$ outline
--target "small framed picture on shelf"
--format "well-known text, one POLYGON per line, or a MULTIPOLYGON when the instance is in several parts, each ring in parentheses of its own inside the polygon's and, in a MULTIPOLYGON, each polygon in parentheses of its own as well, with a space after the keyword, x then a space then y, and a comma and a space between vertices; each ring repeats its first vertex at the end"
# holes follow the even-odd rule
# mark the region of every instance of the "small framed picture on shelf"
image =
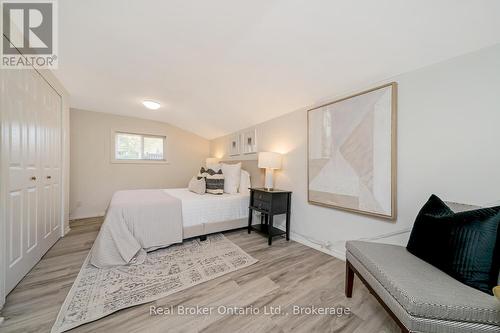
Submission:
POLYGON ((256 129, 250 129, 252 130, 245 131, 243 134, 243 153, 246 154, 252 154, 257 152, 257 136, 256 129))
POLYGON ((235 134, 231 136, 229 144, 229 156, 233 156, 240 155, 241 144, 240 140, 241 136, 240 134, 235 134))

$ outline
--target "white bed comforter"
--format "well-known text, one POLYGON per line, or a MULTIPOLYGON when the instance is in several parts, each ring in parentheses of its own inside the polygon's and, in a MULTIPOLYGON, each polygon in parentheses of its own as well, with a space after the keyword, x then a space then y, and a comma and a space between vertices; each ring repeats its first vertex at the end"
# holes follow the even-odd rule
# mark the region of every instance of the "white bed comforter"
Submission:
POLYGON ((103 224, 91 251, 90 263, 99 268, 133 263, 140 263, 144 260, 146 251, 182 242, 183 236, 182 213, 182 205, 180 199, 172 196, 162 190, 131 190, 115 192, 111 201, 103 224))
POLYGON ((249 197, 249 193, 244 194, 242 193, 229 194, 225 193, 220 195, 206 194, 201 195, 190 191, 186 188, 175 188, 162 190, 166 193, 181 200, 182 204, 183 227, 188 227, 203 224, 240 219, 248 217, 249 197))

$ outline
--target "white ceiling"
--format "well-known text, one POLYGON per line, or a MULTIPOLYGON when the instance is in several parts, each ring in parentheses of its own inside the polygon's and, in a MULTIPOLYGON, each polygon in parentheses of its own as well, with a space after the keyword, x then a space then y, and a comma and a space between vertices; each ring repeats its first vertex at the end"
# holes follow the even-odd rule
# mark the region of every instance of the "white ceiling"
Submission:
POLYGON ((59 67, 56 74, 71 94, 71 107, 164 121, 211 139, 244 128, 312 104, 324 98, 411 70, 500 42, 500 1, 496 0, 261 0, 148 0, 134 1, 112 0, 61 0, 59 4, 59 67), (160 101, 163 107, 155 111, 145 109, 140 102, 145 98, 160 101))

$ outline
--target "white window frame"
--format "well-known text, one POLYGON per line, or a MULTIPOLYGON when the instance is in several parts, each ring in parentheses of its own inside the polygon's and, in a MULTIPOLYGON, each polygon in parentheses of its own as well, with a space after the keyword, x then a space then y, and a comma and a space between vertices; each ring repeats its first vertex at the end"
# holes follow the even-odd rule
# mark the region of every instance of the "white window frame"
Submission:
POLYGON ((165 134, 153 133, 141 133, 137 131, 125 130, 119 130, 115 129, 111 131, 110 151, 111 159, 111 163, 122 164, 168 164, 167 155, 167 137, 165 134), (144 147, 143 141, 145 137, 148 138, 163 138, 163 160, 135 159, 116 159, 116 134, 124 134, 137 135, 141 136, 142 144, 141 146, 144 147))

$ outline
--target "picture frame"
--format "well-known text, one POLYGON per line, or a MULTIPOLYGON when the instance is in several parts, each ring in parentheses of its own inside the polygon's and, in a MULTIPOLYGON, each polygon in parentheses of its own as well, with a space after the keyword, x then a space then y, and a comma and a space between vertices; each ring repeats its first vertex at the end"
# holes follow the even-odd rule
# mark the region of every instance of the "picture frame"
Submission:
POLYGON ((391 220, 395 220, 397 215, 396 194, 397 170, 396 166, 397 110, 397 82, 392 82, 307 110, 307 155, 308 203, 391 220))
POLYGON ((242 149, 244 154, 252 154, 257 153, 257 132, 255 128, 250 130, 243 132, 243 139, 242 141, 243 145, 242 149))
POLYGON ((229 156, 235 156, 240 155, 241 147, 241 136, 238 132, 238 134, 233 134, 230 138, 229 142, 229 146, 228 150, 229 152, 229 156))

